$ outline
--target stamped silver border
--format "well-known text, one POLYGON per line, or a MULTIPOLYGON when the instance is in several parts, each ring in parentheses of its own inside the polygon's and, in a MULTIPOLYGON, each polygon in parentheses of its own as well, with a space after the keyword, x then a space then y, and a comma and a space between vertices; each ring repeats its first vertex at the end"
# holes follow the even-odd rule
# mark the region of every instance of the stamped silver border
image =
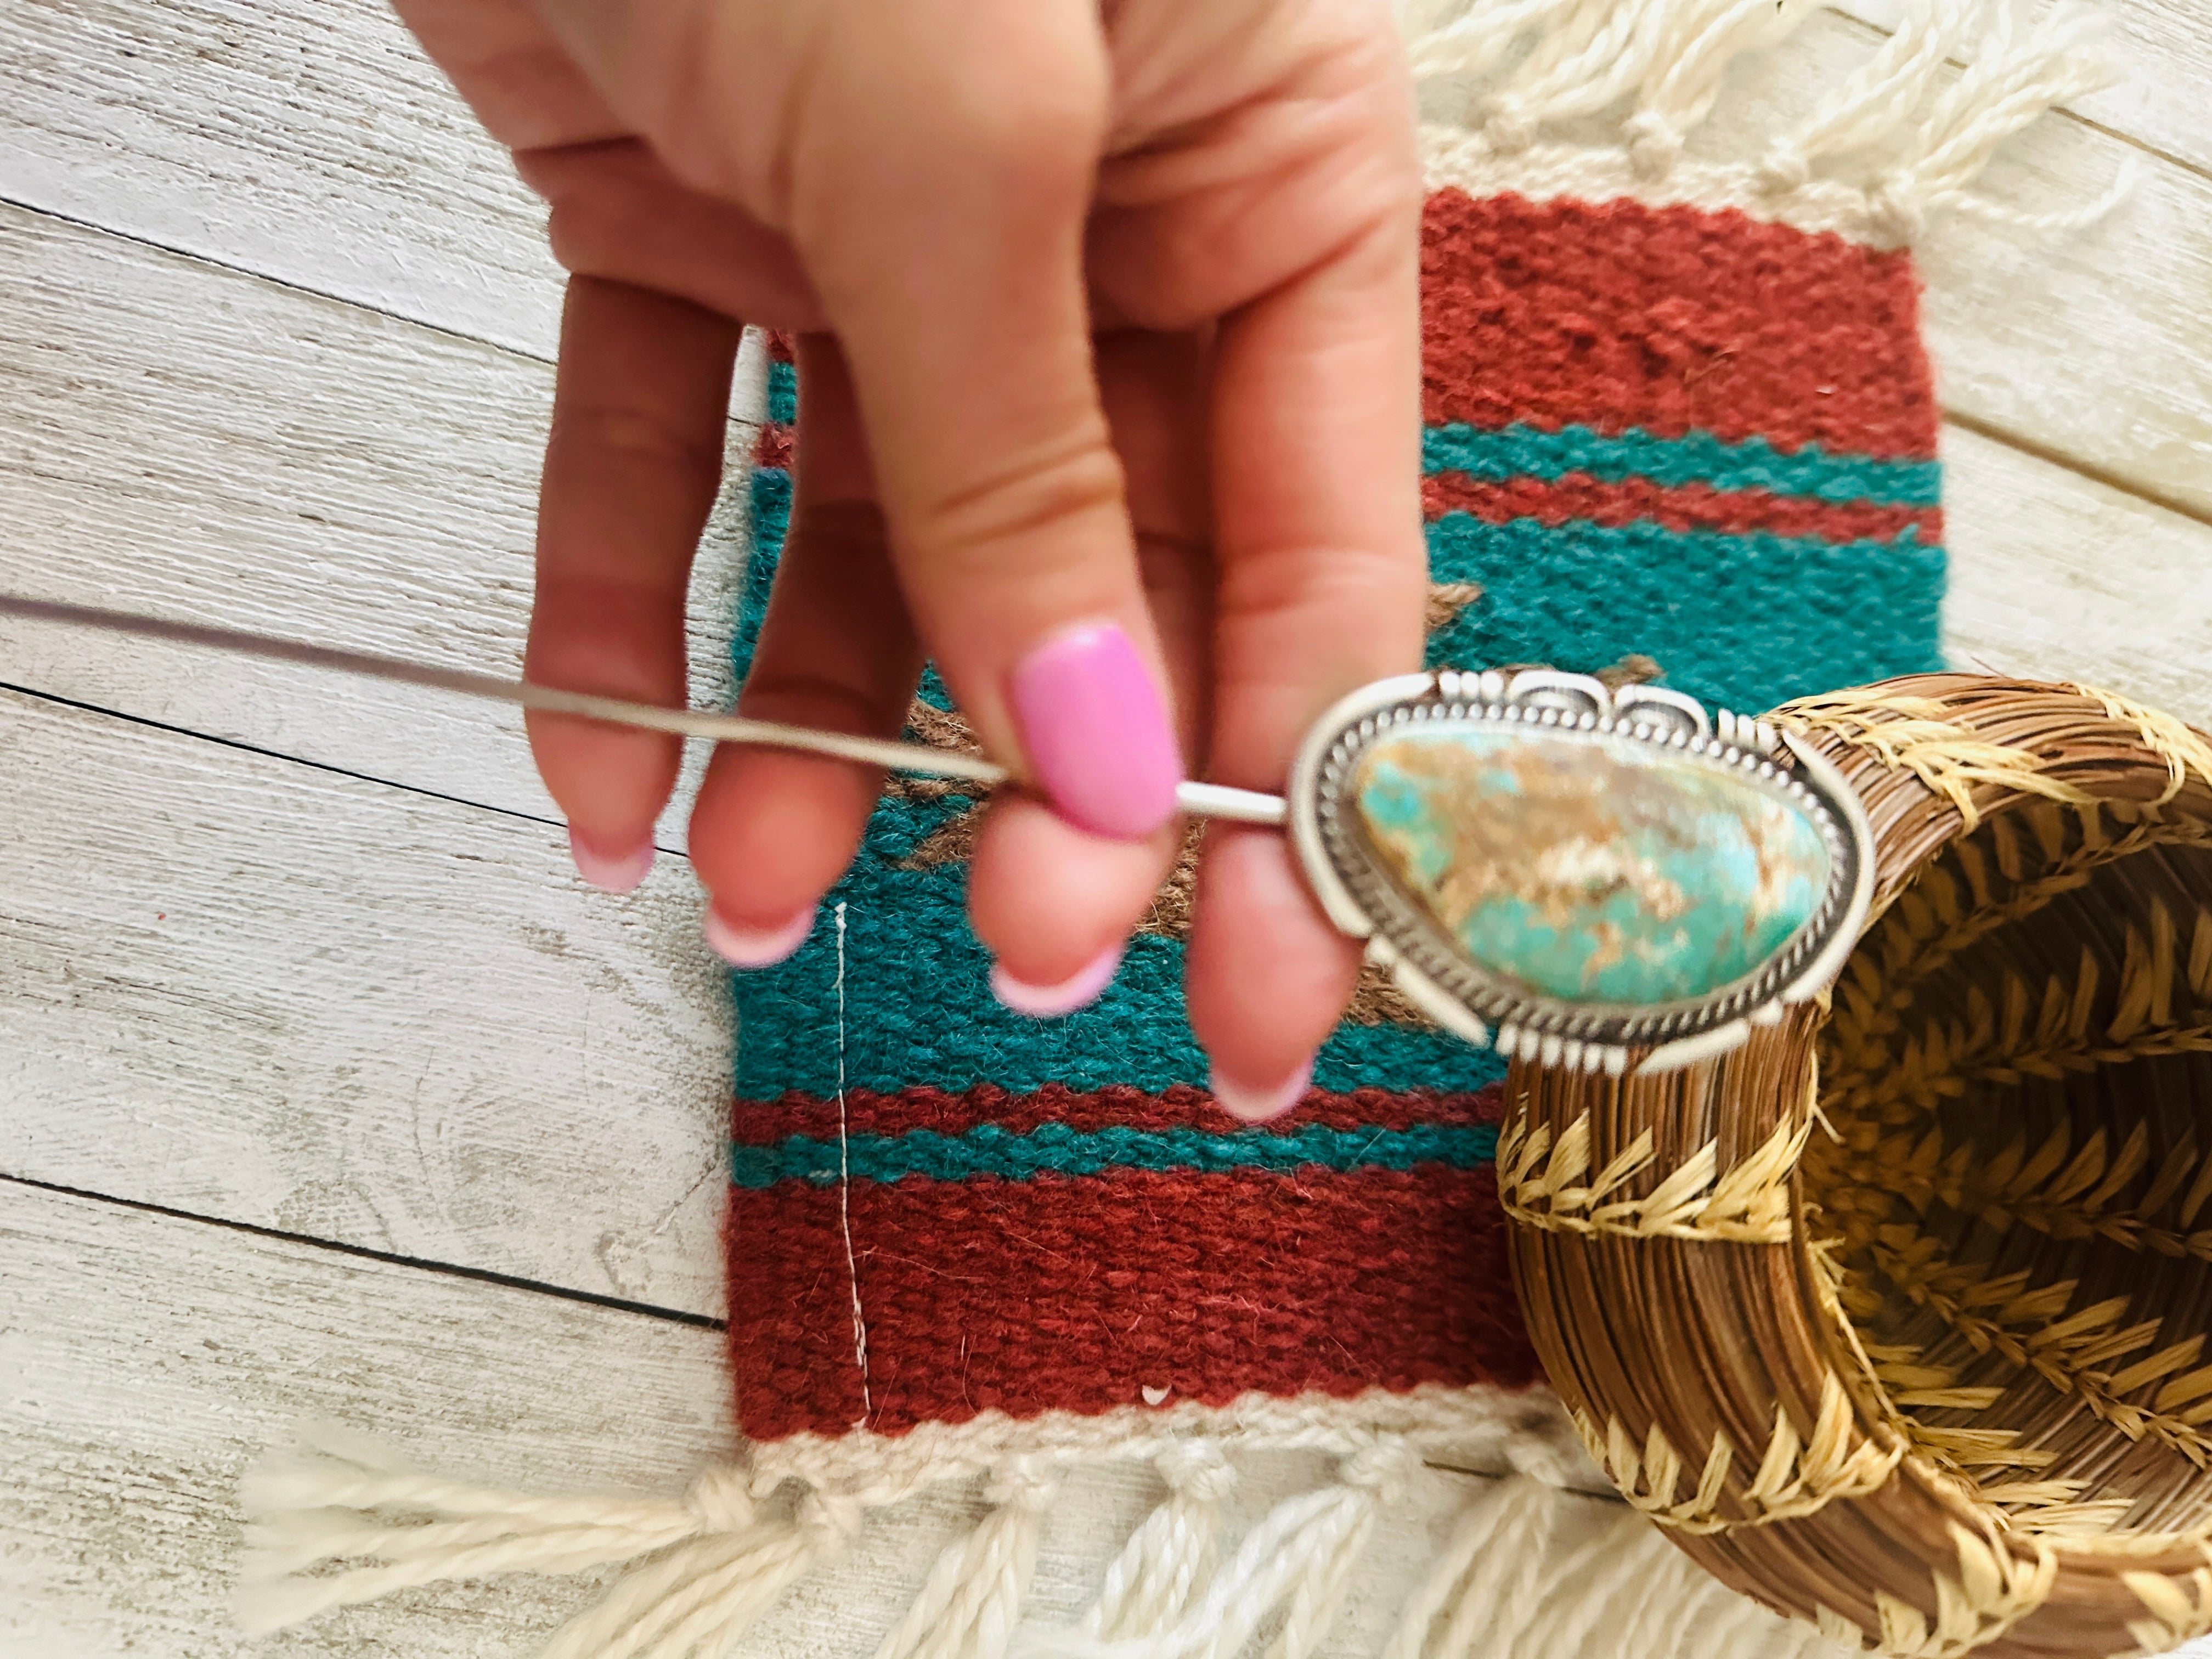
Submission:
POLYGON ((1674 1069, 1726 1053, 1832 982, 1865 923, 1873 888, 1873 835, 1861 802, 1838 771, 1807 746, 1763 721, 1724 712, 1711 717, 1695 699, 1656 687, 1628 686, 1615 693, 1594 678, 1547 670, 1514 673, 1445 672, 1401 677, 1367 686, 1340 701, 1310 731, 1294 764, 1289 793, 1289 830, 1310 883, 1333 923, 1365 945, 1411 1001, 1447 1029, 1515 1058, 1615 1074, 1674 1069), (1811 920, 1754 973, 1706 997, 1657 1006, 1573 1004, 1544 997, 1468 963, 1455 944, 1378 867, 1350 805, 1351 781, 1364 752, 1385 734, 1430 721, 1523 726, 1618 737, 1700 757, 1808 813, 1830 849, 1830 884, 1811 920))

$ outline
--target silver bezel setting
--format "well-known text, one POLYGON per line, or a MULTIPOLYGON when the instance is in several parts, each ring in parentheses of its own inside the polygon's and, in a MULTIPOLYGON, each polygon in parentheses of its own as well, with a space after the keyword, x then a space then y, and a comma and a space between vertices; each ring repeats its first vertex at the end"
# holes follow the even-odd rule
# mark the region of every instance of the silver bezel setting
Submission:
POLYGON ((1807 746, 1762 720, 1724 712, 1711 716, 1692 698, 1659 688, 1629 686, 1616 693, 1595 678, 1546 670, 1515 673, 1444 672, 1398 678, 1364 687, 1337 703, 1310 731, 1294 766, 1289 792, 1289 830, 1310 883, 1333 923, 1365 945, 1411 1001, 1447 1029, 1516 1058, 1614 1074, 1670 1069, 1723 1054, 1832 982, 1865 923, 1873 887, 1873 840, 1863 806, 1839 773, 1807 746), (1534 728, 1622 738, 1699 759, 1808 814, 1829 848, 1829 884, 1810 921, 1752 974, 1705 997, 1654 1007, 1579 1004, 1548 998, 1473 964, 1383 870, 1358 824, 1350 794, 1360 758, 1384 735, 1431 722, 1534 728))

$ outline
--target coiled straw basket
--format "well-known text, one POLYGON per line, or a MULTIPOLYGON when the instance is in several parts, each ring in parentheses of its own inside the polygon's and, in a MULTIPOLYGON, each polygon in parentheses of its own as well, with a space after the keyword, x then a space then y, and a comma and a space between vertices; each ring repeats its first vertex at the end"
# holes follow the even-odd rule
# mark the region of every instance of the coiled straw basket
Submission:
POLYGON ((1866 802, 1880 850, 1874 916, 1826 1006, 1802 1010, 1722 1062, 1630 1082, 1516 1064, 1498 1160, 1519 1289, 1540 1352, 1596 1457, 1624 1494, 1723 1581, 1853 1647, 1911 1656, 2160 1653, 2212 1626, 2212 745, 2174 718, 2084 689, 1938 674, 1798 702, 1773 717, 1842 767, 1866 802))

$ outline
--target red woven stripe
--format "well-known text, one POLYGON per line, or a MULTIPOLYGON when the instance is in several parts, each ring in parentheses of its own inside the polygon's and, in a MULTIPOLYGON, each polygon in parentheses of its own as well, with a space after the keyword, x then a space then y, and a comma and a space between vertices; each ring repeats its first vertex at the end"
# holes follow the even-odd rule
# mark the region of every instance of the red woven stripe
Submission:
POLYGON ((780 423, 767 423, 760 428, 756 442, 755 464, 757 467, 790 469, 795 445, 795 434, 790 426, 780 423))
MULTIPOLYGON (((896 1135, 921 1129, 957 1135, 987 1122, 1023 1133, 1051 1121, 1086 1132, 1115 1126, 1146 1131, 1192 1126, 1217 1133, 1238 1128, 1201 1088, 1182 1085, 1155 1096, 1123 1085, 1086 1094, 1057 1084, 1024 1096, 987 1084, 961 1093, 917 1086, 890 1096, 854 1089, 846 1097, 843 1126, 851 1133, 896 1135)), ((1499 1088, 1495 1085, 1477 1094, 1396 1093, 1368 1088, 1348 1094, 1310 1093, 1303 1103, 1273 1127, 1288 1129, 1310 1123, 1345 1128, 1402 1129, 1422 1124, 1464 1125, 1498 1122, 1502 1115, 1499 1088)), ((835 1138, 841 1127, 838 1104, 792 1091, 773 1103, 738 1102, 732 1112, 732 1139, 742 1145, 771 1146, 787 1137, 835 1138)))
POLYGON ((1550 430, 1577 422, 1611 434, 1633 427, 1670 438, 1699 428, 1733 441, 1760 435, 1789 450, 1813 442, 1836 452, 1925 459, 1935 456, 1937 414, 1928 366, 1917 337, 1917 283, 1907 255, 1692 207, 1649 208, 1632 201, 1532 203, 1512 195, 1478 200, 1449 189, 1429 198, 1424 248, 1425 420, 1432 426, 1457 421, 1490 429, 1523 421, 1550 430))
MULTIPOLYGON (((993 1407, 1024 1418, 1054 1407, 1087 1413, 1143 1403, 1146 1388, 1218 1404, 1255 1389, 1280 1396, 1484 1382, 1519 1388, 1538 1379, 1508 1275, 1502 1218, 1491 1173, 1426 1167, 1411 1173, 1169 1174, 854 1185, 848 1193, 857 1286, 867 1331, 869 1428, 900 1433, 926 1420, 959 1422, 993 1407)), ((846 1431, 865 1417, 839 1189, 787 1182, 763 1191, 732 1190, 728 1224, 730 1330, 740 1426, 757 1437, 846 1431)))
POLYGON ((1677 532, 1764 532, 1843 543, 1862 540, 1892 540, 1911 528, 1930 545, 1942 542, 1941 509, 1857 503, 1839 504, 1761 491, 1720 491, 1702 484, 1668 489, 1644 478, 1605 483, 1579 473, 1549 482, 1530 477, 1492 483, 1449 472, 1424 479, 1424 511, 1432 520, 1458 510, 1496 525, 1530 518, 1555 527, 1573 520, 1615 527, 1645 520, 1677 532))

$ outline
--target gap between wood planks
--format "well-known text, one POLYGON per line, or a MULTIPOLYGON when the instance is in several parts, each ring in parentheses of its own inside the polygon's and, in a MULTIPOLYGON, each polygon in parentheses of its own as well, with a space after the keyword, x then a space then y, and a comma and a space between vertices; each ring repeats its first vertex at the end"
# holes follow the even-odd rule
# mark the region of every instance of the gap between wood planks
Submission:
MULTIPOLYGON (((388 778, 128 712, 0 678, 0 692, 13 693, 35 702, 67 708, 235 750, 382 787, 402 790, 414 796, 495 814, 500 817, 565 831, 565 821, 388 778)), ((685 849, 656 843, 656 852, 689 862, 685 849)))
MULTIPOLYGON (((2051 112, 2051 116, 2071 123, 2127 146, 2142 155, 2212 183, 2212 171, 2186 157, 2067 106, 2062 105, 2051 112)), ((1894 32, 1838 4, 1823 8, 1841 21, 1877 39, 1889 40, 1894 32)), ((1947 57, 1946 64, 1961 72, 1968 66, 1964 60, 1947 57)))
MULTIPOLYGON (((0 191, 0 204, 122 242, 151 249, 205 268, 247 278, 278 289, 338 304, 444 337, 489 348, 519 361, 551 364, 553 358, 472 332, 281 277, 155 239, 115 228, 83 217, 40 206, 0 191)), ((1939 406, 1942 422, 2134 499, 2212 529, 2212 511, 2148 482, 2140 482, 2002 425, 1948 405, 1939 406)), ((2062 105, 2045 118, 2063 121, 2124 145, 2141 155, 2212 184, 2212 170, 2165 148, 2062 105)), ((1844 24, 1875 40, 1888 40, 1894 32, 1838 5, 1823 9, 1844 24)), ((1965 61, 1952 57, 1945 61, 1962 71, 1965 61)))
POLYGON ((554 357, 409 313, 295 282, 179 246, 46 207, 0 191, 0 205, 187 261, 208 269, 250 279, 282 290, 336 304, 444 337, 484 348, 520 361, 552 365, 554 357))
POLYGON ((1945 422, 2039 462, 2212 529, 2212 510, 2152 485, 2126 479, 2111 470, 1974 416, 1948 410, 1943 413, 1945 422))
POLYGON ((726 1320, 497 1272, 394 1253, 138 1200, 130 1199, 0 1171, 0 1183, 216 1228, 221 1230, 459 1279, 537 1293, 600 1308, 627 1312, 692 1328, 717 1331, 727 1330, 726 1320))

